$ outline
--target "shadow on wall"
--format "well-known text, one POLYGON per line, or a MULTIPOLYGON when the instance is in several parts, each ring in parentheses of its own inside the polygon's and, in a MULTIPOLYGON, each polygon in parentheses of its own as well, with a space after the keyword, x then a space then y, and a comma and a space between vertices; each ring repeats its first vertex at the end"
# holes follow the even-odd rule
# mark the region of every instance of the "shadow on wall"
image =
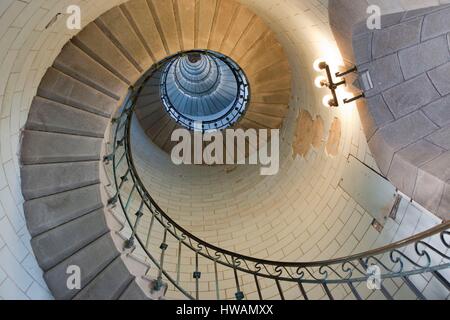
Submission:
POLYGON ((363 90, 366 96, 365 100, 358 101, 358 108, 368 142, 371 150, 381 171, 398 189, 441 218, 448 221, 450 216, 450 77, 450 5, 426 7, 427 3, 436 3, 424 0, 421 8, 396 5, 394 1, 390 7, 379 7, 381 25, 380 29, 369 29, 367 23, 370 1, 330 0, 330 20, 334 34, 347 64, 357 64, 359 71, 359 81, 355 82, 353 90, 363 90))

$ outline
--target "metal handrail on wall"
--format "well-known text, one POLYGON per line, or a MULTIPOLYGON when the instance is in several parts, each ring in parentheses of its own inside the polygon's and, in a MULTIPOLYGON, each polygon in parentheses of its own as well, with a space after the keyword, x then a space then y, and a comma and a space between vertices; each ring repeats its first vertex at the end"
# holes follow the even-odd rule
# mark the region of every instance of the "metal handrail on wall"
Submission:
POLYGON ((434 277, 450 292, 450 285, 442 271, 450 268, 450 222, 444 223, 424 232, 398 242, 373 250, 359 254, 336 259, 312 262, 289 262, 265 260, 240 254, 217 247, 195 236, 180 225, 161 209, 146 188, 135 167, 131 145, 131 127, 137 100, 143 88, 154 72, 161 69, 163 63, 154 66, 136 88, 132 88, 119 116, 113 120, 114 126, 114 139, 111 152, 105 159, 114 175, 115 193, 109 201, 109 205, 114 206, 119 204, 131 229, 131 235, 124 245, 129 248, 139 246, 157 270, 157 289, 167 282, 188 299, 200 299, 205 291, 201 287, 202 274, 206 271, 211 272, 213 280, 208 280, 213 284, 214 298, 218 299, 233 298, 241 300, 247 297, 246 288, 252 286, 252 294, 260 299, 265 299, 265 289, 269 286, 275 287, 279 298, 285 299, 285 287, 294 285, 298 287, 298 296, 308 300, 309 295, 307 286, 320 286, 327 298, 334 299, 333 289, 341 285, 357 299, 365 299, 359 290, 361 283, 364 287, 370 281, 377 281, 378 288, 386 299, 394 299, 393 295, 384 287, 383 282, 387 279, 396 279, 405 283, 418 299, 426 298, 410 278, 416 275, 427 273, 434 277), (219 274, 221 268, 233 275, 234 287, 234 298, 221 287, 223 279, 219 274), (166 268, 166 255, 169 248, 175 249, 175 268, 166 268), (192 274, 190 280, 182 279, 181 274, 190 266, 192 274), (182 255, 189 256, 192 264, 182 264, 182 255), (159 243, 159 247, 152 247, 151 243, 159 243), (159 233, 154 232, 158 227, 159 233), (201 258, 203 264, 198 263, 201 258), (205 262, 209 267, 205 269, 205 262))

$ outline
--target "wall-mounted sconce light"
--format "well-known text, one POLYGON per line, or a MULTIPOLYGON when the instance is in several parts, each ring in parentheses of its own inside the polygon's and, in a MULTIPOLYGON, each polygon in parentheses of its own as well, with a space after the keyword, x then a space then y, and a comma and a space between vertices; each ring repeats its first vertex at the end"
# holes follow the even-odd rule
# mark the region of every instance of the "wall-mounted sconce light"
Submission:
MULTIPOLYGON (((339 107, 339 101, 337 91, 338 87, 346 84, 345 78, 338 82, 334 82, 333 76, 331 72, 330 66, 324 61, 321 59, 319 59, 314 62, 314 69, 319 72, 324 71, 326 72, 326 77, 320 76, 315 79, 315 83, 316 87, 321 88, 326 87, 331 90, 331 95, 328 95, 323 98, 323 102, 324 106, 331 107, 339 107)), ((335 78, 342 78, 351 73, 357 72, 357 66, 343 72, 339 72, 335 73, 335 78)), ((343 103, 346 104, 353 102, 359 99, 364 97, 364 93, 361 93, 360 95, 350 98, 343 99, 343 103)))

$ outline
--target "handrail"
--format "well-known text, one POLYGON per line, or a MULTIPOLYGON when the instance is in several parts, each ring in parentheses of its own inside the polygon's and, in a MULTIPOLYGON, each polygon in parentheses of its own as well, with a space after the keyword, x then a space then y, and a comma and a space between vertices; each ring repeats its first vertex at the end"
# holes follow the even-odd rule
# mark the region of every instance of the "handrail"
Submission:
MULTIPOLYGON (((346 284, 350 286, 356 282, 366 281, 370 276, 367 272, 367 268, 372 264, 378 265, 383 271, 380 279, 395 278, 406 278, 412 275, 427 272, 437 273, 441 270, 450 267, 450 258, 444 251, 450 248, 450 222, 445 222, 428 230, 405 239, 373 250, 345 257, 320 261, 308 262, 286 262, 261 259, 236 253, 213 245, 195 236, 180 225, 162 210, 147 190, 136 169, 131 148, 131 130, 133 115, 139 95, 154 73, 166 64, 162 63, 154 66, 137 88, 132 88, 131 93, 120 116, 115 120, 116 126, 114 137, 113 153, 104 159, 112 160, 116 194, 110 199, 110 204, 120 203, 132 232, 129 243, 134 243, 135 238, 146 254, 160 271, 157 283, 162 283, 162 275, 188 298, 193 299, 198 298, 198 291, 195 297, 182 287, 179 282, 163 266, 164 261, 163 257, 167 248, 166 235, 161 246, 161 259, 155 258, 137 232, 138 218, 133 222, 128 212, 128 204, 134 192, 127 194, 127 202, 122 194, 123 184, 132 183, 132 190, 137 190, 138 197, 141 207, 135 216, 141 216, 146 212, 164 228, 164 233, 170 236, 181 245, 188 248, 197 258, 201 256, 212 262, 217 269, 217 263, 234 271, 238 291, 235 298, 243 298, 243 293, 240 288, 237 271, 254 276, 259 291, 258 278, 265 278, 275 280, 279 289, 279 281, 294 282, 300 284, 346 284), (439 234, 442 248, 438 248, 429 244, 425 240, 439 234), (400 250, 411 245, 414 246, 415 257, 410 257, 400 250), (119 168, 122 164, 126 164, 123 175, 119 175, 119 168), (445 263, 435 263, 434 256, 440 257, 445 263), (383 255, 388 255, 388 263, 382 260, 383 255), (119 157, 118 152, 123 149, 124 154, 119 157), (121 162, 125 155, 126 163, 121 162)), ((194 278, 201 275, 196 268, 194 278)))

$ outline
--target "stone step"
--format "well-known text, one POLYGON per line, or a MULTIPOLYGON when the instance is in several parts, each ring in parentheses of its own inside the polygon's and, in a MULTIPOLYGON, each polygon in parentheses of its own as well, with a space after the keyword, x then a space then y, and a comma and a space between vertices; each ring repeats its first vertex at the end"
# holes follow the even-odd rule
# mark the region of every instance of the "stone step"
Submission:
POLYGON ((237 13, 232 23, 227 35, 224 40, 221 47, 221 53, 229 56, 235 47, 239 40, 243 35, 255 16, 248 8, 242 6, 237 13))
MULTIPOLYGON (((49 287, 55 298, 64 300, 71 299, 81 290, 74 289, 74 290, 69 289, 66 284, 70 275, 67 274, 68 268, 71 266, 79 267, 81 279, 81 287, 84 288, 90 284, 97 276, 100 273, 108 267, 113 260, 114 260, 121 255, 115 246, 110 234, 106 234, 98 239, 45 273, 44 277, 49 287)), ((132 278, 128 271, 128 275, 125 275, 126 278, 132 278)))
POLYGON ((166 125, 160 132, 159 134, 152 139, 154 143, 158 146, 163 149, 163 148, 166 144, 171 138, 172 133, 175 129, 177 125, 177 123, 171 119, 166 125))
POLYGON ((22 184, 22 190, 25 200, 29 200, 64 192, 100 183, 99 182, 99 162, 74 162, 72 163, 46 164, 40 165, 29 165, 23 166, 21 170, 22 184))
MULTIPOLYGON (((220 52, 221 50, 222 44, 232 23, 234 23, 233 19, 235 15, 235 13, 239 6, 238 2, 232 1, 219 1, 216 16, 216 20, 210 34, 209 41, 209 49, 220 52)), ((186 1, 189 2, 189 0, 186 1)))
POLYGON ((284 118, 280 118, 279 116, 275 116, 277 117, 262 114, 253 112, 251 111, 247 111, 245 117, 245 118, 249 120, 257 123, 271 129, 276 129, 280 128, 283 122, 284 118))
POLYGON ((236 44, 230 56, 232 56, 235 61, 240 61, 242 58, 255 44, 264 34, 267 30, 265 23, 262 18, 258 17, 254 17, 242 36, 236 44))
POLYGON ((251 103, 247 111, 269 116, 281 117, 285 116, 288 110, 288 106, 281 104, 269 104, 251 103))
POLYGON ((104 234, 109 232, 105 219, 104 211, 100 209, 71 221, 54 229, 52 229, 32 239, 31 244, 35 255, 38 261, 40 266, 44 271, 48 270, 104 234))
POLYGON ((110 71, 129 85, 133 85, 137 81, 140 76, 140 72, 102 30, 93 22, 88 25, 72 40, 77 46, 81 48, 97 61, 110 71))
POLYGON ((43 233, 44 232, 76 219, 88 213, 102 208, 103 206, 100 195, 100 185, 97 184, 48 196, 25 202, 24 207, 24 211, 27 222, 28 229, 33 237, 43 233))
POLYGON ((74 300, 116 300, 122 295, 134 278, 128 270, 123 260, 122 256, 119 256, 103 270, 84 288, 74 297, 74 300))
POLYGON ((137 35, 129 21, 120 7, 115 7, 107 12, 98 19, 97 19, 96 23, 105 33, 122 51, 135 66, 139 68, 141 72, 149 69, 154 62, 152 58, 147 51, 146 47, 143 44, 138 35, 137 35))
POLYGON ((177 25, 177 21, 175 15, 174 7, 172 2, 156 0, 148 0, 149 7, 154 17, 158 19, 158 24, 162 32, 160 32, 160 36, 164 43, 165 43, 168 50, 168 54, 174 54, 182 50, 180 45, 177 25))
MULTIPOLYGON (((162 111, 163 116, 157 120, 155 119, 159 118, 155 116, 155 118, 153 118, 157 121, 154 121, 146 132, 149 137, 157 137, 162 130, 167 126, 169 125, 172 120, 172 118, 164 111, 162 111)), ((151 121, 147 122, 150 123, 150 122, 151 121)))
POLYGON ((61 133, 94 137, 103 138, 104 134, 109 122, 106 118, 69 106, 40 97, 34 97, 30 110, 26 126, 26 130, 45 131, 56 133, 61 133))
POLYGON ((45 163, 56 163, 80 161, 92 161, 100 159, 100 154, 102 139, 75 135, 25 130, 23 133, 21 160, 23 164, 27 165, 45 163))
POLYGON ((128 88, 128 85, 118 78, 112 73, 71 42, 69 42, 64 47, 54 63, 54 67, 76 79, 117 100, 121 97, 125 95, 128 88))
POLYGON ((146 289, 145 287, 143 288, 139 285, 136 279, 134 279, 129 285, 125 291, 122 294, 119 299, 120 300, 128 300, 132 301, 141 300, 153 300, 145 293, 144 289, 146 289))
POLYGON ((38 95, 42 97, 68 105, 109 118, 115 109, 118 102, 114 99, 95 89, 51 67, 47 71, 42 80, 38 89, 38 95))
POLYGON ((147 3, 145 0, 138 0, 136 1, 129 1, 122 5, 121 8, 126 15, 130 17, 133 22, 135 31, 141 39, 147 51, 151 52, 152 57, 157 61, 159 61, 165 58, 167 54, 157 26, 147 3))

